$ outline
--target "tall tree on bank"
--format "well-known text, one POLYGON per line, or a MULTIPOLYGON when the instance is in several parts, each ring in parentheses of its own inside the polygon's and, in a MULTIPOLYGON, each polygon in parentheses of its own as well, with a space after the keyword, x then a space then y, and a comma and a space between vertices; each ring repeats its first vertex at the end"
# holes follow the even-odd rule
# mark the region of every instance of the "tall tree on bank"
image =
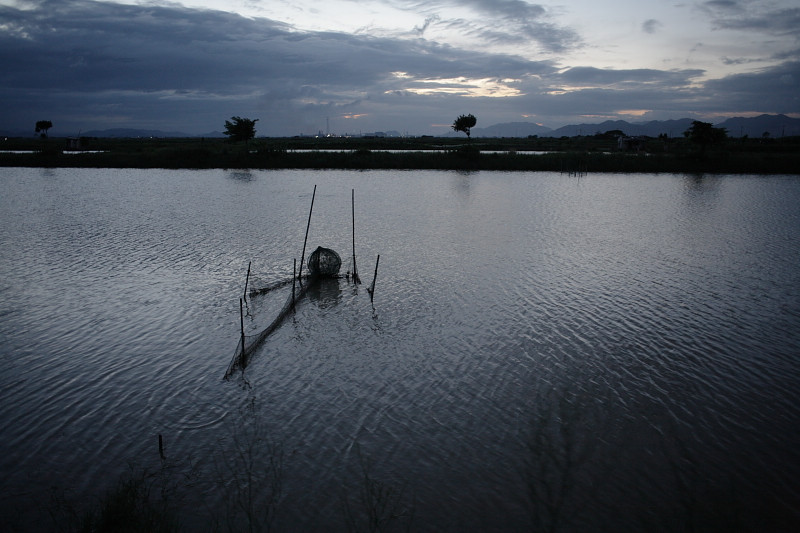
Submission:
POLYGON ((49 129, 53 127, 52 121, 46 120, 41 120, 36 122, 35 127, 35 132, 40 134, 41 138, 47 138, 47 133, 49 129))
POLYGON ((471 128, 476 125, 477 119, 471 114, 466 115, 459 115, 452 125, 452 129, 456 131, 460 131, 464 132, 467 136, 469 141, 471 139, 470 134, 471 128))
POLYGON ((694 120, 691 124, 690 128, 683 133, 689 140, 699 145, 703 153, 709 145, 719 143, 727 138, 727 133, 725 128, 716 128, 710 123, 694 120))
POLYGON ((228 136, 233 141, 244 141, 246 142, 255 137, 255 123, 260 119, 254 119, 252 120, 236 116, 232 116, 230 120, 225 120, 225 129, 224 134, 228 136))

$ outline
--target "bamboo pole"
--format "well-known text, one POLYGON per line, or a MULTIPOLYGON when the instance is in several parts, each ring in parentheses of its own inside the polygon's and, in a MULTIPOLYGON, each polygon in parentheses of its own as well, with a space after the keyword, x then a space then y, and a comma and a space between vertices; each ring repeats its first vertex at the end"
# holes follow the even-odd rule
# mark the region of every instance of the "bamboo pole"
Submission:
POLYGON ((352 225, 353 233, 352 237, 353 243, 353 280, 355 284, 360 284, 360 278, 359 278, 356 264, 355 241, 355 221, 354 198, 354 189, 351 189, 351 195, 352 217, 352 225))
POLYGON ((302 268, 304 260, 308 234, 309 232, 310 224, 314 201, 316 189, 316 185, 315 183, 312 195, 311 209, 310 208, 307 226, 304 242, 303 249, 301 256, 300 268, 299 269, 298 279, 300 279, 302 275, 302 268))
POLYGON ((368 291, 372 300, 374 296, 375 285, 376 281, 379 261, 380 259, 380 255, 377 256, 373 280, 370 288, 368 288, 368 291))
POLYGON ((243 301, 240 297, 240 316, 241 338, 241 342, 242 347, 241 349, 242 357, 244 360, 245 350, 245 337, 244 322, 243 305, 243 301))
POLYGON ((292 291, 292 308, 294 311, 295 303, 295 292, 296 280, 297 262, 295 257, 294 261, 293 266, 292 291))
POLYGON ((247 295, 247 290, 251 268, 251 262, 248 263, 248 268, 246 278, 246 282, 244 292, 244 299, 246 299, 247 295))

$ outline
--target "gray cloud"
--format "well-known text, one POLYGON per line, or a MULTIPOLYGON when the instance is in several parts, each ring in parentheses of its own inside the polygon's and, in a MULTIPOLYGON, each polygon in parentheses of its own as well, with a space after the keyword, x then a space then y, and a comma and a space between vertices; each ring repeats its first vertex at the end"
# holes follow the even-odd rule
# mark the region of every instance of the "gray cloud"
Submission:
MULTIPOLYGON (((331 128, 341 132, 388 130, 408 131, 412 134, 441 132, 431 124, 448 123, 459 113, 472 112, 486 125, 535 115, 537 121, 564 121, 577 114, 613 116, 624 109, 652 109, 654 114, 673 116, 728 107, 735 111, 798 112, 796 55, 779 67, 699 84, 702 70, 608 69, 577 66, 564 70, 551 60, 533 61, 517 56, 462 49, 419 38, 392 39, 328 32, 302 32, 279 22, 178 6, 130 6, 86 0, 38 0, 26 11, 0 5, 0 97, 3 103, 0 128, 29 130, 37 119, 53 120, 55 134, 125 126, 202 133, 221 128, 225 119, 233 115, 259 118, 259 135, 309 134, 324 128, 326 117, 331 117, 331 128), (444 93, 418 94, 419 88, 473 86, 482 78, 519 91, 515 97, 458 96, 444 93)), ((530 19, 541 12, 523 3, 475 1, 469 5, 505 16, 524 8, 530 19)), ((492 38, 485 28, 474 28, 486 38, 492 38)))
POLYGON ((642 31, 649 34, 653 34, 664 25, 661 22, 655 19, 648 19, 642 23, 642 31))
POLYGON ((763 60, 758 59, 740 58, 732 58, 725 56, 721 58, 722 63, 726 65, 740 65, 759 62, 763 60))
POLYGON ((415 27, 414 30, 418 35, 422 36, 430 25, 430 24, 439 21, 439 15, 431 15, 426 18, 423 25, 420 27, 415 27))
POLYGON ((73 121, 165 121, 168 116, 182 115, 185 126, 198 132, 215 127, 226 115, 268 113, 282 117, 273 121, 261 120, 262 133, 286 134, 331 112, 346 112, 365 102, 380 102, 383 92, 404 88, 402 80, 393 80, 391 73, 400 70, 416 78, 495 77, 519 77, 554 70, 545 62, 533 62, 510 56, 479 54, 420 40, 402 41, 320 32, 300 32, 266 19, 249 19, 230 14, 179 8, 125 6, 88 1, 65 3, 42 0, 38 11, 18 11, 3 6, 0 15, 18 30, 0 34, 0 60, 5 67, 0 73, 4 96, 19 121, 30 122, 30 116, 19 115, 40 108, 42 113, 66 115, 73 121))
POLYGON ((791 59, 792 60, 798 60, 800 57, 800 48, 794 48, 796 49, 787 50, 777 53, 772 56, 772 59, 783 60, 791 59))
POLYGON ((549 52, 562 52, 580 45, 582 40, 574 30, 551 22, 547 8, 540 4, 533 4, 520 0, 435 0, 424 2, 413 0, 391 0, 390 4, 397 8, 419 13, 427 17, 426 21, 437 16, 437 22, 451 29, 458 30, 478 43, 503 44, 515 45, 525 42, 538 45, 543 50, 549 52), (461 8, 467 7, 481 15, 469 21, 461 18, 446 19, 442 13, 448 8, 454 6, 461 8))
POLYGON ((778 66, 765 68, 755 72, 731 75, 717 80, 711 80, 705 84, 708 101, 707 105, 714 110, 724 111, 725 106, 734 106, 744 109, 752 108, 756 111, 771 109, 775 112, 796 112, 800 107, 800 61, 791 61, 778 66), (758 101, 759 96, 762 101, 758 101))
POLYGON ((690 69, 667 71, 648 69, 613 70, 590 67, 574 67, 565 71, 558 76, 566 84, 584 84, 610 86, 637 85, 646 85, 651 88, 655 86, 668 87, 679 87, 689 85, 692 79, 703 75, 703 70, 690 69))
POLYGON ((742 2, 731 0, 714 0, 702 3, 702 8, 708 13, 712 20, 715 28, 720 29, 730 29, 755 31, 773 35, 796 35, 800 24, 800 8, 775 8, 770 5, 760 1, 742 2))
POLYGON ((739 10, 741 7, 739 1, 735 0, 711 0, 703 3, 706 7, 713 8, 729 10, 739 10))
POLYGON ((721 28, 734 29, 757 30, 772 34, 785 34, 796 35, 800 26, 800 8, 792 8, 766 13, 755 13, 742 16, 727 18, 718 18, 715 23, 721 28))

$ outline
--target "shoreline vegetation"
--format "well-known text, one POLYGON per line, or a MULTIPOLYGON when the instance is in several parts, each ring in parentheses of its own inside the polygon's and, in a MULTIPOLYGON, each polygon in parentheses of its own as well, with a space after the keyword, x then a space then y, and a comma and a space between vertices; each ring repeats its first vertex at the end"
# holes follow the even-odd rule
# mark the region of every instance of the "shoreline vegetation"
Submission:
POLYGON ((248 142, 234 142, 220 138, 83 138, 79 139, 51 138, 0 138, 0 167, 91 168, 241 169, 332 169, 544 171, 580 174, 593 172, 654 173, 796 174, 800 171, 800 137, 770 138, 728 138, 719 143, 702 147, 685 138, 636 138, 635 149, 620 148, 617 136, 606 134, 579 137, 479 138, 466 142, 461 138, 437 137, 393 138, 384 137, 362 138, 329 137, 258 138, 248 142))

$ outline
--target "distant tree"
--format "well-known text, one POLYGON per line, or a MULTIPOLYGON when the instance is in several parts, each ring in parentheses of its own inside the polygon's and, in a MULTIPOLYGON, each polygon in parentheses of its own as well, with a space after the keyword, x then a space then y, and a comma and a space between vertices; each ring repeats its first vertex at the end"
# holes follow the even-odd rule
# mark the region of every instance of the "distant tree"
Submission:
POLYGON ((51 121, 47 120, 41 120, 36 122, 35 128, 35 132, 40 134, 41 138, 47 138, 47 131, 54 126, 51 121))
POLYGON ((255 137, 255 123, 260 119, 254 119, 252 120, 236 116, 232 116, 230 121, 228 120, 225 121, 225 129, 224 134, 228 136, 233 141, 244 141, 246 142, 255 137))
POLYGON ((719 143, 727 138, 727 133, 725 128, 715 128, 712 124, 695 120, 688 129, 684 132, 684 136, 700 146, 701 150, 705 150, 709 145, 719 143))
POLYGON ((467 115, 460 115, 454 122, 452 126, 452 130, 464 132, 467 136, 470 140, 470 129, 476 125, 477 119, 471 114, 467 115))

